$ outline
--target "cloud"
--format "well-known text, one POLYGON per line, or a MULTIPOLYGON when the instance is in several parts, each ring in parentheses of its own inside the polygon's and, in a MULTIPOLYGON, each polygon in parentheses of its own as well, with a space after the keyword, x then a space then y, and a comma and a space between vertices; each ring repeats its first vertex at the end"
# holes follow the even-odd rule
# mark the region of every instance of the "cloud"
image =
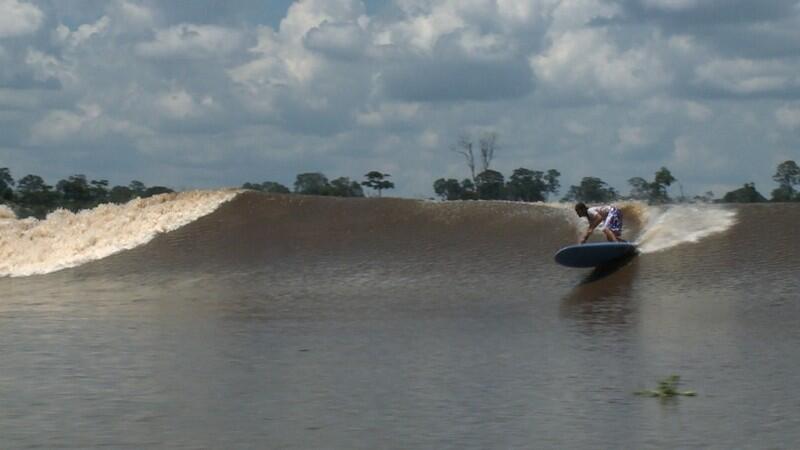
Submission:
POLYGON ((387 65, 380 77, 383 90, 389 98, 406 101, 425 102, 468 100, 487 101, 522 97, 531 91, 533 85, 530 68, 523 63, 497 63, 460 58, 444 59, 434 57, 411 59, 387 65))
POLYGON ((90 142, 113 134, 127 136, 148 135, 149 131, 140 126, 125 120, 116 119, 105 114, 101 107, 96 104, 79 104, 75 110, 56 110, 49 112, 32 126, 29 142, 35 145, 71 142, 90 142))
POLYGON ((94 36, 100 35, 107 30, 110 24, 110 20, 107 16, 103 16, 96 22, 92 24, 84 24, 79 26, 75 31, 71 31, 68 27, 62 24, 57 27, 54 34, 54 39, 59 43, 74 47, 79 46, 94 36))
POLYGON ((687 114, 692 120, 700 122, 704 121, 708 119, 712 116, 713 112, 710 108, 706 106, 701 103, 693 101, 687 101, 686 104, 687 114))
POLYGON ((308 48, 326 55, 333 58, 352 59, 357 58, 363 55, 367 45, 367 37, 365 32, 357 23, 331 23, 326 21, 318 26, 313 28, 306 33, 304 37, 304 45, 308 48))
POLYGON ((411 103, 381 103, 378 107, 362 112, 356 113, 356 123, 362 126, 369 127, 377 127, 384 128, 391 123, 407 123, 413 120, 419 115, 421 110, 419 104, 411 103))
POLYGON ((33 49, 28 49, 24 62, 31 71, 35 80, 40 82, 51 83, 56 79, 60 83, 74 83, 79 81, 79 80, 74 68, 68 63, 55 56, 33 49))
POLYGON ((149 58, 207 58, 227 55, 238 49, 242 44, 243 40, 240 31, 212 25, 180 24, 156 32, 155 38, 151 41, 141 43, 135 46, 139 55, 149 58))
POLYGON ((750 95, 767 95, 785 93, 800 94, 800 78, 796 73, 797 66, 788 64, 783 61, 760 61, 742 58, 734 59, 716 59, 700 65, 695 70, 694 84, 724 94, 745 96, 750 95))
POLYGON ((145 6, 127 1, 118 1, 114 6, 112 14, 118 15, 121 20, 118 21, 125 23, 128 28, 134 29, 149 28, 153 26, 155 22, 153 11, 149 8, 145 6))
POLYGON ((393 174, 399 196, 430 192, 434 178, 466 175, 462 160, 448 150, 463 130, 497 130, 502 141, 495 167, 507 174, 516 167, 561 170, 565 187, 585 176, 598 176, 624 190, 629 177, 649 174, 666 164, 689 190, 702 191, 706 185, 740 184, 763 172, 759 185, 771 183, 772 163, 800 144, 797 98, 800 93, 799 9, 795 0, 397 0, 382 9, 372 0, 298 0, 281 9, 257 0, 228 3, 207 0, 175 4, 154 1, 111 0, 98 9, 92 0, 69 2, 0 0, 3 12, 18 11, 13 26, 0 26, 0 146, 24 150, 26 167, 78 172, 96 169, 99 176, 118 174, 181 186, 239 184, 251 177, 291 183, 295 173, 317 169, 332 176, 355 176, 383 166, 393 174), (155 173, 174 178, 157 181, 155 173))
POLYGON ((34 5, 26 2, 22 2, 18 0, 0 0, 0 38, 3 38, 28 35, 37 31, 44 19, 44 15, 40 9, 34 5))
POLYGON ((195 117, 202 115, 205 111, 213 109, 215 105, 213 98, 209 96, 204 97, 198 101, 190 94, 185 90, 180 89, 168 92, 159 95, 155 102, 156 109, 168 118, 180 120, 195 117))
POLYGON ((784 105, 775 112, 775 116, 778 123, 781 126, 792 130, 796 129, 800 129, 800 106, 794 106, 784 105))
POLYGON ((542 53, 532 57, 530 63, 538 81, 543 84, 550 95, 557 95, 570 98, 619 101, 645 95, 653 95, 668 86, 672 79, 670 72, 656 54, 643 47, 636 47, 623 50, 617 47, 602 29, 583 29, 565 33, 555 38, 553 44, 542 53))
POLYGON ((761 22, 780 19, 796 13, 795 6, 795 0, 762 0, 755 2, 747 0, 620 0, 614 2, 622 8, 620 12, 615 19, 631 23, 640 22, 654 22, 668 30, 677 29, 691 29, 695 27, 725 24, 743 24, 761 22))
POLYGON ((624 126, 618 130, 618 137, 620 144, 623 148, 628 147, 641 147, 649 143, 650 141, 648 136, 646 130, 641 127, 624 126))

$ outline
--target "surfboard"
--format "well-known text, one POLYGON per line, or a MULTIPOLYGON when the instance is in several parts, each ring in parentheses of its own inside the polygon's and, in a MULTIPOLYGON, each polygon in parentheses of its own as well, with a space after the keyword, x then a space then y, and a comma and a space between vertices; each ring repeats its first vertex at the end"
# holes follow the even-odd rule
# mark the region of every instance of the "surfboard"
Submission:
POLYGON ((636 251, 636 246, 630 243, 616 242, 604 242, 600 243, 591 243, 568 246, 561 249, 555 254, 555 261, 560 264, 568 267, 581 268, 595 267, 610 263, 635 253, 636 251))

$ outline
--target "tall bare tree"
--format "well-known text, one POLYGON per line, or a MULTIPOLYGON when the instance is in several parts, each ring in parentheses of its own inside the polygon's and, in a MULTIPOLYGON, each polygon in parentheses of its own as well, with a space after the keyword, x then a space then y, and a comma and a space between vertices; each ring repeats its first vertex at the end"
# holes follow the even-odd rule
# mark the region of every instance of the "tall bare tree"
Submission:
POLYGON ((489 170, 497 145, 498 136, 496 132, 485 132, 479 140, 480 154, 481 158, 482 172, 489 170))
POLYGON ((451 150, 465 157, 467 165, 470 170, 471 178, 474 183, 476 175, 475 170, 475 155, 473 150, 474 144, 470 135, 463 133, 459 138, 457 144, 450 148, 451 150))
POLYGON ((479 154, 476 155, 475 143, 472 137, 466 133, 460 135, 457 144, 450 148, 451 150, 463 156, 470 171, 471 181, 476 182, 476 166, 480 165, 480 174, 489 170, 496 150, 498 146, 498 136, 496 132, 486 132, 482 134, 477 143, 479 154), (479 161, 475 160, 479 157, 479 161))

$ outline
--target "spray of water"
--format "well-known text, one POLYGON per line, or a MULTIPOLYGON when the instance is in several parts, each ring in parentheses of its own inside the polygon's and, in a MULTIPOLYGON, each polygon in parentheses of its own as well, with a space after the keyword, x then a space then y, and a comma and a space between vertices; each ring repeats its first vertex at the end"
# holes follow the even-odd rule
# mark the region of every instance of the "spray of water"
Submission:
POLYGON ((697 242, 708 236, 726 231, 736 223, 736 212, 719 206, 697 204, 699 205, 679 205, 664 207, 647 207, 643 213, 645 226, 637 241, 641 253, 651 253, 661 251, 680 244, 697 242))
POLYGON ((136 199, 124 205, 108 204, 77 213, 61 210, 53 212, 44 220, 29 219, 18 220, 7 207, 0 207, 0 276, 23 276, 48 273, 94 261, 124 250, 135 248, 148 242, 160 233, 172 231, 214 211, 223 203, 235 197, 239 191, 223 190, 219 191, 195 191, 160 195, 145 199, 136 199))

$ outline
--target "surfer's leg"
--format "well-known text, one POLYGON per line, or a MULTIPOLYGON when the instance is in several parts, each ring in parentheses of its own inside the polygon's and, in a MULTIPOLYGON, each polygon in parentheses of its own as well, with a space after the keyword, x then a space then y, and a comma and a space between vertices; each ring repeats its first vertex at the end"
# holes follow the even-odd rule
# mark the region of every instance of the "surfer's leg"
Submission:
POLYGON ((617 236, 615 234, 612 230, 608 228, 604 228, 603 231, 606 237, 609 242, 617 242, 618 240, 617 236))
POLYGON ((622 241, 621 237, 622 229, 622 214, 620 210, 614 208, 608 215, 605 222, 604 231, 610 242, 612 240, 609 235, 613 237, 613 242, 622 241))

